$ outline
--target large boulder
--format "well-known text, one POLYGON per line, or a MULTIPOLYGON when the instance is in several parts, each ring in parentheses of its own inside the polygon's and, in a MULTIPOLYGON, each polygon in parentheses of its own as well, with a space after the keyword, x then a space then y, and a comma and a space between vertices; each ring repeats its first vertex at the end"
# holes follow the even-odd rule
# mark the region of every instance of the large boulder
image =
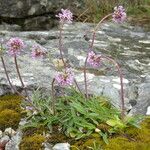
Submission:
POLYGON ((54 14, 62 8, 68 8, 77 13, 80 11, 78 10, 84 9, 84 4, 83 0, 73 0, 75 1, 65 0, 62 1, 58 0, 10 0, 0 0, 0 15, 1 17, 14 18, 24 18, 32 16, 37 16, 42 15, 48 13, 52 13, 54 14))
MULTIPOLYGON (((101 30, 98 31, 94 45, 94 50, 100 51, 108 55, 109 51, 112 57, 116 58, 120 64, 121 64, 124 78, 123 81, 125 92, 124 94, 125 98, 125 104, 127 111, 133 114, 146 114, 147 108, 150 104, 150 76, 149 53, 147 44, 150 34, 132 27, 132 26, 127 27, 122 25, 122 26, 110 23, 102 24, 101 30), (138 35, 143 32, 143 37, 139 36, 133 37, 136 33, 138 35), (121 55, 116 56, 116 49, 121 55), (143 40, 146 44, 139 42, 139 41, 143 40), (119 44, 121 51, 117 48, 119 44), (145 46, 145 49, 142 47, 145 46)), ((29 95, 35 88, 40 87, 44 92, 45 95, 50 94, 51 86, 52 79, 55 77, 56 71, 53 64, 58 64, 59 54, 58 45, 59 41, 58 37, 60 32, 52 28, 50 31, 40 31, 18 32, 0 31, 1 38, 5 40, 3 41, 8 41, 10 37, 20 37, 23 41, 24 39, 26 47, 20 56, 18 56, 18 62, 21 74, 24 82, 27 88, 29 95), (31 59, 31 48, 33 44, 39 44, 44 47, 51 56, 51 60, 47 57, 41 60, 39 59, 35 60, 31 59)), ((83 37, 87 31, 90 31, 92 24, 80 23, 75 23, 72 25, 65 25, 63 35, 63 46, 64 54, 70 63, 69 64, 74 68, 73 70, 75 74, 76 79, 79 84, 80 88, 84 91, 84 80, 83 67, 85 58, 88 50, 89 44, 83 37)), ((114 106, 120 107, 120 80, 116 71, 115 67, 110 62, 102 60, 102 64, 100 68, 94 69, 89 66, 87 71, 88 91, 91 94, 102 95, 108 97, 114 106)), ((20 82, 16 73, 16 69, 14 63, 14 59, 6 53, 4 56, 5 61, 9 75, 13 84, 20 92, 24 91, 21 86, 20 82)), ((7 81, 1 61, 0 62, 0 95, 4 95, 10 93, 11 91, 10 87, 7 81)), ((56 92, 61 95, 61 89, 57 87, 56 92)), ((86 35, 90 38, 92 36, 86 35)))
MULTIPOLYGON (((75 16, 77 16, 83 12, 85 8, 84 0, 73 0, 75 1, 67 0, 61 0, 63 1, 57 0, 4 0, 0 0, 0 21, 3 25, 3 23, 3 22, 13 25, 11 24, 16 24, 21 26, 21 30, 48 30, 53 27, 57 25, 55 14, 57 14, 61 9, 62 8, 66 9, 67 8, 71 10, 75 16)), ((5 25, 4 27, 1 28, 5 28, 5 25)))

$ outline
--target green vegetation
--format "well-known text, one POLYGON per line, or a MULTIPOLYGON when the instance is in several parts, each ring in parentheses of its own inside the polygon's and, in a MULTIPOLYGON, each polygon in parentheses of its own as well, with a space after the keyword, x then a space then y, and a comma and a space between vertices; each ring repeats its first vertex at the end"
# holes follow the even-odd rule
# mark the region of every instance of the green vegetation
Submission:
POLYGON ((16 95, 8 95, 0 97, 0 130, 3 130, 8 127, 12 127, 13 129, 17 129, 19 123, 21 118, 21 111, 22 111, 20 106, 22 98, 20 96, 16 95))
POLYGON ((42 98, 39 93, 36 92, 33 97, 33 102, 40 111, 33 115, 33 113, 28 113, 29 117, 28 123, 24 126, 25 129, 30 127, 33 128, 37 128, 40 126, 44 127, 52 133, 52 134, 58 132, 62 134, 66 133, 66 136, 73 138, 77 140, 83 138, 89 137, 91 134, 96 133, 99 135, 99 138, 103 137, 101 138, 106 142, 104 143, 108 143, 108 137, 115 133, 122 132, 127 128, 131 126, 135 126, 138 127, 139 122, 141 119, 141 117, 125 117, 123 121, 120 117, 121 115, 119 111, 111 105, 105 97, 99 97, 91 96, 89 100, 86 100, 84 96, 76 91, 71 89, 70 88, 69 94, 70 92, 70 95, 57 98, 55 99, 56 110, 55 114, 53 114, 52 107, 52 102, 50 98, 46 99, 42 98))
POLYGON ((94 134, 89 137, 87 138, 89 139, 80 140, 75 143, 72 147, 72 150, 92 150, 90 149, 97 150, 149 150, 150 146, 150 118, 148 118, 144 120, 141 125, 141 129, 133 128, 134 127, 126 128, 126 130, 122 133, 117 134, 119 135, 113 135, 110 139, 109 137, 109 142, 110 143, 106 144, 98 137, 98 135, 94 134), (94 149, 95 145, 99 148, 98 149, 94 149))
POLYGON ((115 6, 122 5, 127 9, 128 15, 128 16, 130 15, 131 16, 131 20, 138 22, 142 22, 147 21, 147 23, 150 19, 150 0, 110 0, 85 0, 86 4, 87 10, 83 12, 83 14, 77 19, 88 22, 92 22, 96 23, 97 22, 103 17, 110 12, 112 12, 112 11, 115 6))

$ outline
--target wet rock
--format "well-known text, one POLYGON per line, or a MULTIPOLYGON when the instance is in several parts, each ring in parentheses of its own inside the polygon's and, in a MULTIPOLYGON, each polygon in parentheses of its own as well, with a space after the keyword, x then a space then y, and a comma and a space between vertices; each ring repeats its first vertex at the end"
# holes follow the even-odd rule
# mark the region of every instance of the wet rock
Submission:
POLYGON ((60 143, 56 144, 53 148, 53 150, 70 150, 70 144, 68 143, 60 143))

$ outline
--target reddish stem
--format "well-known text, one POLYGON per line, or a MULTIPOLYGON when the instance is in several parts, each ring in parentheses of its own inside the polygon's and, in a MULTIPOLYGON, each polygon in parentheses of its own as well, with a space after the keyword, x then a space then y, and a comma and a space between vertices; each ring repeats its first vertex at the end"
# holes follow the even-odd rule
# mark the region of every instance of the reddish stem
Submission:
POLYGON ((19 69, 17 61, 17 57, 15 56, 14 55, 14 59, 17 72, 19 78, 22 86, 25 91, 25 93, 27 97, 25 100, 31 104, 37 111, 38 109, 38 107, 37 109, 35 105, 34 107, 34 105, 30 99, 28 94, 27 91, 27 90, 23 82, 19 69))
POLYGON ((113 62, 113 63, 116 67, 118 71, 120 79, 121 91, 120 89, 121 99, 121 114, 122 120, 124 118, 125 114, 125 108, 124 95, 123 81, 123 74, 119 65, 116 61, 111 58, 106 56, 102 56, 102 58, 104 58, 112 62, 113 62))
POLYGON ((22 86, 25 91, 25 93, 28 98, 29 100, 30 98, 29 97, 25 86, 20 73, 17 61, 17 57, 15 56, 14 55, 14 59, 17 72, 18 76, 22 86))
MULTIPOLYGON (((101 23, 106 19, 112 15, 112 13, 105 16, 105 17, 100 20, 100 21, 94 29, 92 37, 92 41, 89 47, 89 52, 93 47, 96 35, 96 32, 101 23)), ((88 98, 88 94, 87 83, 86 70, 88 55, 88 53, 85 60, 84 69, 84 76, 85 90, 85 98, 87 99, 88 98)))
POLYGON ((78 90, 81 94, 82 96, 83 94, 80 88, 79 87, 78 83, 77 82, 75 78, 74 80, 75 84, 78 90))
POLYGON ((83 70, 84 68, 84 77, 85 91, 85 98, 88 99, 88 95, 87 82, 86 69, 88 56, 87 54, 84 66, 83 70))
POLYGON ((65 68, 66 68, 66 64, 65 61, 63 57, 62 46, 62 36, 63 24, 60 28, 59 39, 59 49, 61 58, 63 62, 65 68))
MULTIPOLYGON (((60 28, 59 41, 59 45, 60 55, 64 65, 65 70, 66 72, 66 67, 67 67, 63 56, 62 49, 62 36, 63 24, 62 24, 60 28)), ((82 93, 80 89, 76 80, 74 80, 75 83, 80 93, 82 93)))
POLYGON ((1 59, 2 63, 5 73, 6 77, 8 81, 12 91, 15 92, 16 91, 11 82, 6 68, 5 62, 2 56, 1 59))

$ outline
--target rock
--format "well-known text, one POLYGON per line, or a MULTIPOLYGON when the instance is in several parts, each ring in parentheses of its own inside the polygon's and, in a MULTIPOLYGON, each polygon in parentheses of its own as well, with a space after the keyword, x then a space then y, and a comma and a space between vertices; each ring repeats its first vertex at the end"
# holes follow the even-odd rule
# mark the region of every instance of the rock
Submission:
POLYGON ((56 144, 53 148, 53 150, 70 150, 70 144, 68 143, 60 143, 56 144))
POLYGON ((23 1, 13 0, 9 1, 9 0, 6 1, 0 0, 1 7, 0 10, 0 14, 2 17, 17 18, 24 18, 24 17, 36 15, 36 16, 52 12, 54 13, 62 8, 66 8, 69 7, 73 9, 77 14, 77 11, 81 11, 81 9, 83 10, 84 5, 84 1, 82 0, 76 0, 72 2, 70 2, 67 0, 63 1, 55 0, 48 1, 50 0, 33 0, 23 1))
POLYGON ((5 149, 6 150, 19 150, 19 146, 22 136, 22 134, 19 130, 16 134, 16 135, 13 136, 10 141, 6 144, 5 149))
POLYGON ((39 16, 37 17, 26 19, 25 20, 23 28, 23 30, 27 31, 30 30, 34 31, 41 30, 48 30, 56 25, 55 21, 52 21, 51 17, 49 15, 48 17, 44 16, 39 16))
POLYGON ((44 150, 54 150, 52 148, 53 146, 52 145, 48 143, 44 143, 44 148, 45 146, 44 150))
POLYGON ((11 128, 6 128, 4 132, 5 135, 11 136, 11 137, 15 135, 17 133, 11 128))
MULTIPOLYGON (((108 46, 108 51, 97 46, 94 47, 94 50, 105 54, 108 56, 108 53, 112 55, 121 66, 124 78, 123 81, 125 92, 125 105, 127 110, 131 109, 132 114, 146 114, 147 107, 150 105, 149 102, 150 76, 149 55, 148 51, 144 49, 143 44, 138 42, 139 36, 135 39, 128 34, 132 30, 132 32, 139 32, 134 29, 129 27, 119 26, 112 23, 107 23, 101 26, 102 31, 98 33, 104 33, 102 37, 101 34, 96 35, 98 45, 101 43, 106 43, 108 46), (120 39, 120 47, 118 50, 118 40, 110 41, 110 37, 120 39), (128 45, 129 49, 124 49, 128 45), (120 54, 116 57, 116 53, 120 54), (136 44, 139 48, 135 47, 136 44), (131 106, 131 101, 132 103, 132 109, 131 106)), ((40 87, 45 95, 50 95, 51 84, 52 80, 57 72, 54 68, 53 63, 58 67, 58 62, 62 67, 62 62, 58 60, 60 60, 58 45, 58 41, 59 32, 55 29, 48 31, 38 31, 18 32, 0 31, 1 37, 6 41, 11 37, 15 36, 19 37, 25 41, 26 47, 20 56, 17 57, 21 74, 27 88, 27 89, 31 96, 33 91, 39 87, 40 87), (51 56, 51 60, 47 57, 43 59, 39 60, 32 60, 30 56, 31 56, 31 48, 33 44, 39 44, 43 46, 51 56)), ((88 50, 89 44, 83 37, 87 31, 91 30, 92 24, 79 23, 75 23, 72 25, 68 25, 64 26, 63 38, 63 44, 64 54, 66 57, 66 62, 69 62, 70 66, 72 66, 75 73, 75 77, 82 91, 85 89, 84 84, 84 76, 83 71, 84 61, 86 57, 88 50)), ((100 68, 93 69, 91 66, 87 65, 87 78, 89 93, 92 94, 107 96, 110 100, 116 107, 120 108, 120 80, 117 71, 115 67, 111 62, 103 60, 102 64, 100 68)), ((12 82, 15 87, 24 94, 24 92, 22 88, 16 72, 13 59, 6 53, 4 57, 7 67, 8 72, 10 76, 12 82)), ((11 91, 4 72, 4 69, 2 69, 2 65, 0 62, 0 95, 4 95, 12 92, 11 91)), ((56 95, 61 95, 63 90, 56 85, 55 87, 56 95)), ((144 39, 146 40, 148 35, 143 31, 145 36, 144 39)))
POLYGON ((148 106, 147 109, 146 115, 150 115, 150 106, 148 106))
POLYGON ((21 25, 24 29, 31 30, 41 29, 42 30, 50 29, 54 24, 56 19, 55 15, 62 9, 60 8, 69 8, 74 14, 76 16, 80 15, 83 11, 83 10, 86 6, 84 0, 78 0, 70 1, 66 0, 62 1, 56 0, 24 0, 26 1, 18 0, 10 0, 12 1, 6 0, 7 1, 0 0, 0 16, 2 21, 12 24, 12 23, 21 25))
POLYGON ((6 23, 2 23, 0 26, 0 30, 2 31, 6 30, 7 31, 18 31, 22 30, 21 26, 20 26, 16 24, 11 24, 11 25, 6 23))
POLYGON ((0 138, 4 137, 3 136, 3 133, 0 129, 0 138))
POLYGON ((0 139, 0 143, 7 142, 10 140, 9 136, 5 135, 0 139))

